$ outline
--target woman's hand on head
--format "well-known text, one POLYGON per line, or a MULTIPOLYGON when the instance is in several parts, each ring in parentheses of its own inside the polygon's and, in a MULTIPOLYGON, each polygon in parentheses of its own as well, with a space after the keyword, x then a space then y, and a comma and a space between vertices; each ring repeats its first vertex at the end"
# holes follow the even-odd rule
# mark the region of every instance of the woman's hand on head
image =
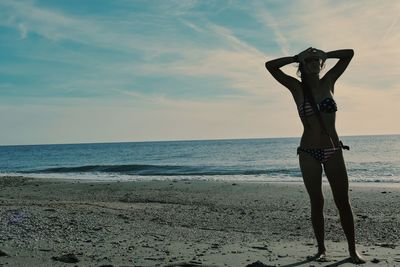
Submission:
POLYGON ((297 56, 299 63, 304 63, 306 58, 313 56, 317 56, 319 58, 324 62, 326 60, 327 56, 325 52, 321 50, 311 47, 308 48, 297 55, 297 56))
POLYGON ((310 50, 311 52, 312 47, 310 47, 305 50, 299 53, 297 56, 299 63, 304 63, 305 58, 307 58, 307 55, 308 57, 310 50))
POLYGON ((326 53, 324 51, 317 49, 314 48, 317 52, 319 58, 324 62, 326 61, 327 57, 326 53))

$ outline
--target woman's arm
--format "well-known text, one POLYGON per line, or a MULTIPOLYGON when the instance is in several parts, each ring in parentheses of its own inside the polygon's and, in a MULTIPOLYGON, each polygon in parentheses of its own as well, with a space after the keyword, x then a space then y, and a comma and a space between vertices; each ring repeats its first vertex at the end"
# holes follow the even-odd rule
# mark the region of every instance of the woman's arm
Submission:
POLYGON ((300 82, 296 79, 290 76, 285 74, 280 68, 288 64, 298 62, 298 58, 299 57, 296 56, 292 57, 284 57, 272 60, 265 63, 265 66, 267 69, 276 80, 287 88, 292 91, 293 90, 298 86, 300 85, 300 82))
POLYGON ((325 78, 326 77, 334 83, 342 74, 346 69, 350 62, 354 54, 354 53, 353 49, 341 49, 343 50, 339 50, 331 51, 326 53, 327 58, 339 58, 339 61, 328 71, 324 77, 325 78))
POLYGON ((350 58, 354 55, 354 50, 352 49, 342 49, 340 50, 336 50, 328 52, 326 52, 327 59, 328 58, 339 58, 339 59, 351 57, 350 58))

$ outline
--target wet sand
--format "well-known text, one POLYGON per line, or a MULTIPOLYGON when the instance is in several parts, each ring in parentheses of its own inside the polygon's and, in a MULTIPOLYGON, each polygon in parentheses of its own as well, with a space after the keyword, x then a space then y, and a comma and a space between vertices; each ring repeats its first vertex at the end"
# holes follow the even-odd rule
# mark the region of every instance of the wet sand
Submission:
MULTIPOLYGON (((0 266, 246 266, 259 261, 258 266, 353 266, 348 260, 346 241, 340 225, 338 213, 334 205, 329 185, 324 184, 326 235, 328 253, 327 262, 321 263, 306 260, 317 251, 311 226, 309 201, 303 185, 296 183, 264 183, 189 181, 105 182, 23 178, 19 177, 0 177, 0 266)), ((351 199, 356 222, 357 244, 368 262, 362 266, 400 266, 400 186, 382 185, 351 184, 351 199)))

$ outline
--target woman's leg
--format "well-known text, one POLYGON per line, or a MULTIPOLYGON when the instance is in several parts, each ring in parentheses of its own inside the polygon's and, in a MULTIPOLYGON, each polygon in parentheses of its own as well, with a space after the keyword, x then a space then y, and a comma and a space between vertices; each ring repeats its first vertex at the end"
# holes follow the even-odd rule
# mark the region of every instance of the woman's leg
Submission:
POLYGON ((356 250, 355 239, 354 220, 352 210, 349 199, 348 192, 348 178, 345 164, 343 156, 342 150, 338 150, 327 162, 324 163, 324 170, 331 187, 335 203, 339 211, 340 218, 342 227, 346 236, 348 244, 349 250, 350 255, 353 262, 357 263, 361 263, 365 262, 357 252, 356 250))
POLYGON ((311 217, 313 229, 317 240, 318 248, 318 252, 316 256, 319 257, 322 255, 325 255, 326 250, 324 242, 324 219, 323 212, 324 200, 321 185, 322 187, 322 167, 319 161, 318 161, 309 154, 305 152, 299 152, 299 161, 304 183, 310 198, 311 208, 311 217))

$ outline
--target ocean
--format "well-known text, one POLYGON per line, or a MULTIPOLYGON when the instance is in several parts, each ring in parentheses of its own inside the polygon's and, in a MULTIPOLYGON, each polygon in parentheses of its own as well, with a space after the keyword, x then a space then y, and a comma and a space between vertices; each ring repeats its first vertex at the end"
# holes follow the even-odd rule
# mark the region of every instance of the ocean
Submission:
MULTIPOLYGON (((300 138, 267 138, 260 139, 215 140, 185 141, 132 142, 120 143, 67 144, 0 146, 0 176, 18 176, 67 179, 86 179, 111 181, 146 180, 189 180, 193 179, 210 180, 241 181, 302 181, 296 151, 300 138)), ((350 146, 350 151, 345 150, 344 155, 349 176, 350 182, 395 183, 400 183, 400 135, 380 136, 352 136, 340 138, 344 143, 350 146)))

